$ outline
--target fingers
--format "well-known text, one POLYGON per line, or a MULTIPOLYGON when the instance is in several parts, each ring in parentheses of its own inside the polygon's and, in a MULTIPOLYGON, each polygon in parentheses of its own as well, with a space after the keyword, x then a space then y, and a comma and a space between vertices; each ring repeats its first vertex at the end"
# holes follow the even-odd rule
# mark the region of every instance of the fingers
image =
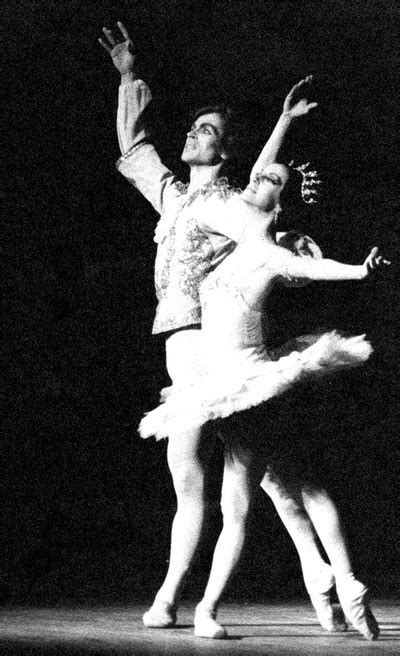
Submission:
POLYGON ((384 257, 380 255, 374 260, 376 267, 388 266, 392 263, 390 261, 383 258, 384 257))
POLYGON ((103 27, 102 30, 110 44, 114 47, 116 44, 116 42, 112 34, 112 31, 109 29, 105 27, 103 27))
POLYGON ((111 46, 106 43, 103 39, 99 38, 98 37, 98 41, 105 50, 109 53, 111 53, 112 49, 111 46))
POLYGON ((313 80, 313 77, 314 76, 310 75, 300 81, 294 88, 297 88, 304 85, 305 84, 311 84, 313 80))
MULTIPOLYGON (((107 40, 100 38, 98 40, 102 47, 109 53, 111 53, 113 49, 118 43, 112 34, 112 30, 105 27, 103 27, 102 30, 107 40)), ((123 36, 125 41, 132 45, 133 45, 128 33, 125 27, 122 22, 118 21, 117 24, 123 36)))
POLYGON ((129 42, 129 43, 133 43, 132 42, 126 29, 122 23, 123 22, 117 21, 117 24, 125 40, 129 42))
POLYGON ((379 268, 386 266, 390 266, 391 262, 383 257, 383 256, 379 254, 379 247, 373 247, 370 252, 366 260, 366 265, 369 272, 371 272, 379 268))
MULTIPOLYGON (((293 87, 289 93, 286 98, 287 101, 291 101, 293 97, 300 88, 307 84, 311 84, 313 80, 313 77, 314 76, 310 75, 305 78, 301 80, 295 85, 293 87)), ((316 104, 314 105, 313 103, 313 107, 317 105, 316 104)))
POLYGON ((286 97, 286 101, 291 99, 298 87, 298 84, 296 84, 290 91, 286 97))

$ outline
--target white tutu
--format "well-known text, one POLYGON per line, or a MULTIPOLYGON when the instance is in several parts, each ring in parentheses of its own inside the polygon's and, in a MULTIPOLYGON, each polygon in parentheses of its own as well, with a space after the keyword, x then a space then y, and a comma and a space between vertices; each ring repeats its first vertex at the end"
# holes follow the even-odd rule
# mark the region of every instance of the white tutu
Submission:
POLYGON ((227 417, 233 413, 242 411, 258 405, 288 390, 294 385, 302 381, 330 374, 340 370, 357 366, 365 362, 372 354, 372 347, 363 335, 347 338, 334 331, 320 336, 310 335, 296 338, 270 355, 273 359, 258 360, 244 370, 231 370, 211 375, 204 375, 192 384, 179 388, 173 386, 162 391, 163 403, 143 417, 139 427, 140 437, 145 438, 153 436, 158 440, 165 438, 174 433, 184 432, 201 426, 208 421, 227 417))

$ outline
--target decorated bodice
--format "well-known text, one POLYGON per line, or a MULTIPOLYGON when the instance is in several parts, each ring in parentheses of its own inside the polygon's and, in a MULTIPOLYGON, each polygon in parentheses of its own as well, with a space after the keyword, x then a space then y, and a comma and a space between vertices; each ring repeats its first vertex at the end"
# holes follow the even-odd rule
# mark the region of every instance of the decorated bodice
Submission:
POLYGON ((268 359, 268 354, 263 342, 262 319, 262 310, 250 307, 236 282, 234 275, 228 277, 226 269, 224 272, 216 271, 208 277, 201 287, 201 299, 203 311, 202 325, 204 356, 208 370, 217 372, 223 370, 235 370, 239 367, 251 366, 260 360, 268 359))
POLYGON ((261 249, 261 253, 255 253, 254 248, 239 244, 235 250, 201 285, 201 301, 203 310, 202 323, 204 354, 208 369, 216 371, 251 367, 261 360, 270 359, 265 344, 265 328, 268 323, 266 300, 271 290, 278 281, 285 282, 288 276, 280 257, 281 249, 274 246, 261 249))

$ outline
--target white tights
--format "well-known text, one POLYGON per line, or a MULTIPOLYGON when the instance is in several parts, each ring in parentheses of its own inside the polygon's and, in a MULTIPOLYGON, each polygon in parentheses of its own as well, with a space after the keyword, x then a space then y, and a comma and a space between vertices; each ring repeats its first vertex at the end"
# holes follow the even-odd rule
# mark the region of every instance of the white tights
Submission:
POLYGON ((168 463, 172 477, 177 500, 177 510, 173 522, 171 536, 170 559, 167 575, 162 586, 157 594, 157 598, 174 605, 185 576, 191 564, 200 540, 205 514, 205 502, 204 487, 207 462, 200 431, 193 431, 189 434, 181 435, 170 435, 168 445, 168 463))
MULTIPOLYGON (((305 580, 314 578, 326 566, 320 554, 315 535, 316 531, 327 553, 336 576, 342 576, 351 571, 345 540, 336 508, 325 491, 308 488, 294 489, 267 473, 263 476, 259 470, 261 461, 243 450, 235 449, 225 460, 221 505, 223 516, 223 527, 215 549, 210 576, 201 605, 212 610, 216 608, 222 592, 239 559, 243 545, 247 520, 253 494, 261 479, 263 488, 271 498, 298 551, 305 580)), ((204 485, 208 461, 212 452, 209 441, 202 439, 201 431, 193 429, 190 433, 171 435, 168 442, 168 463, 172 476, 177 499, 177 510, 172 526, 169 568, 165 579, 156 597, 174 605, 186 574, 192 562, 201 537, 205 512, 205 492, 204 485)), ((175 384, 186 381, 200 372, 201 330, 185 330, 174 334, 167 340, 167 364, 170 375, 175 384)))
POLYGON ((223 526, 214 553, 210 575, 204 595, 199 605, 212 612, 216 610, 222 593, 241 555, 245 537, 247 521, 254 493, 260 483, 263 472, 262 464, 255 456, 244 450, 237 449, 225 454, 225 461, 221 499, 221 506, 223 518, 223 526))
MULTIPOLYGON (((201 430, 193 430, 184 434, 179 433, 168 436, 168 464, 172 477, 177 500, 177 509, 172 527, 169 565, 167 575, 158 593, 156 598, 174 605, 186 574, 191 564, 200 540, 205 514, 205 479, 208 461, 212 452, 212 447, 203 440, 201 430)), ((166 340, 166 353, 168 373, 175 385, 184 384, 201 373, 201 330, 186 329, 173 334, 166 340)))
MULTIPOLYGON (((326 491, 307 487, 297 490, 284 485, 267 473, 264 478, 249 454, 243 452, 225 456, 221 503, 223 518, 223 527, 215 549, 210 576, 201 605, 208 609, 215 610, 221 595, 240 557, 244 541, 247 521, 253 495, 262 478, 262 487, 271 498, 281 519, 292 538, 299 555, 305 581, 310 584, 327 566, 320 554, 316 538, 316 532, 327 554, 336 577, 342 577, 352 572, 346 543, 337 509, 326 491)), ((177 511, 172 525, 170 559, 167 575, 156 597, 174 605, 181 586, 192 562, 201 537, 205 512, 204 483, 207 467, 207 456, 210 452, 209 445, 201 440, 200 431, 194 431, 190 434, 170 436, 168 447, 168 461, 177 498, 177 511)))

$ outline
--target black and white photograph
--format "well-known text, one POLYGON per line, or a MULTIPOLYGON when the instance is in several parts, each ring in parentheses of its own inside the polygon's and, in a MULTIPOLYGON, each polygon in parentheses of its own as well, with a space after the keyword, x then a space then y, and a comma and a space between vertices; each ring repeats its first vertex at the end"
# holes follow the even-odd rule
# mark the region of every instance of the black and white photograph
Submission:
POLYGON ((398 197, 399 7, 393 0, 87 0, 6 0, 4 7, 5 172, 3 189, 4 319, 2 474, 3 520, 0 574, 0 652, 10 656, 117 655, 145 656, 280 655, 350 656, 400 654, 400 515, 399 511, 400 419, 400 222, 398 197))

